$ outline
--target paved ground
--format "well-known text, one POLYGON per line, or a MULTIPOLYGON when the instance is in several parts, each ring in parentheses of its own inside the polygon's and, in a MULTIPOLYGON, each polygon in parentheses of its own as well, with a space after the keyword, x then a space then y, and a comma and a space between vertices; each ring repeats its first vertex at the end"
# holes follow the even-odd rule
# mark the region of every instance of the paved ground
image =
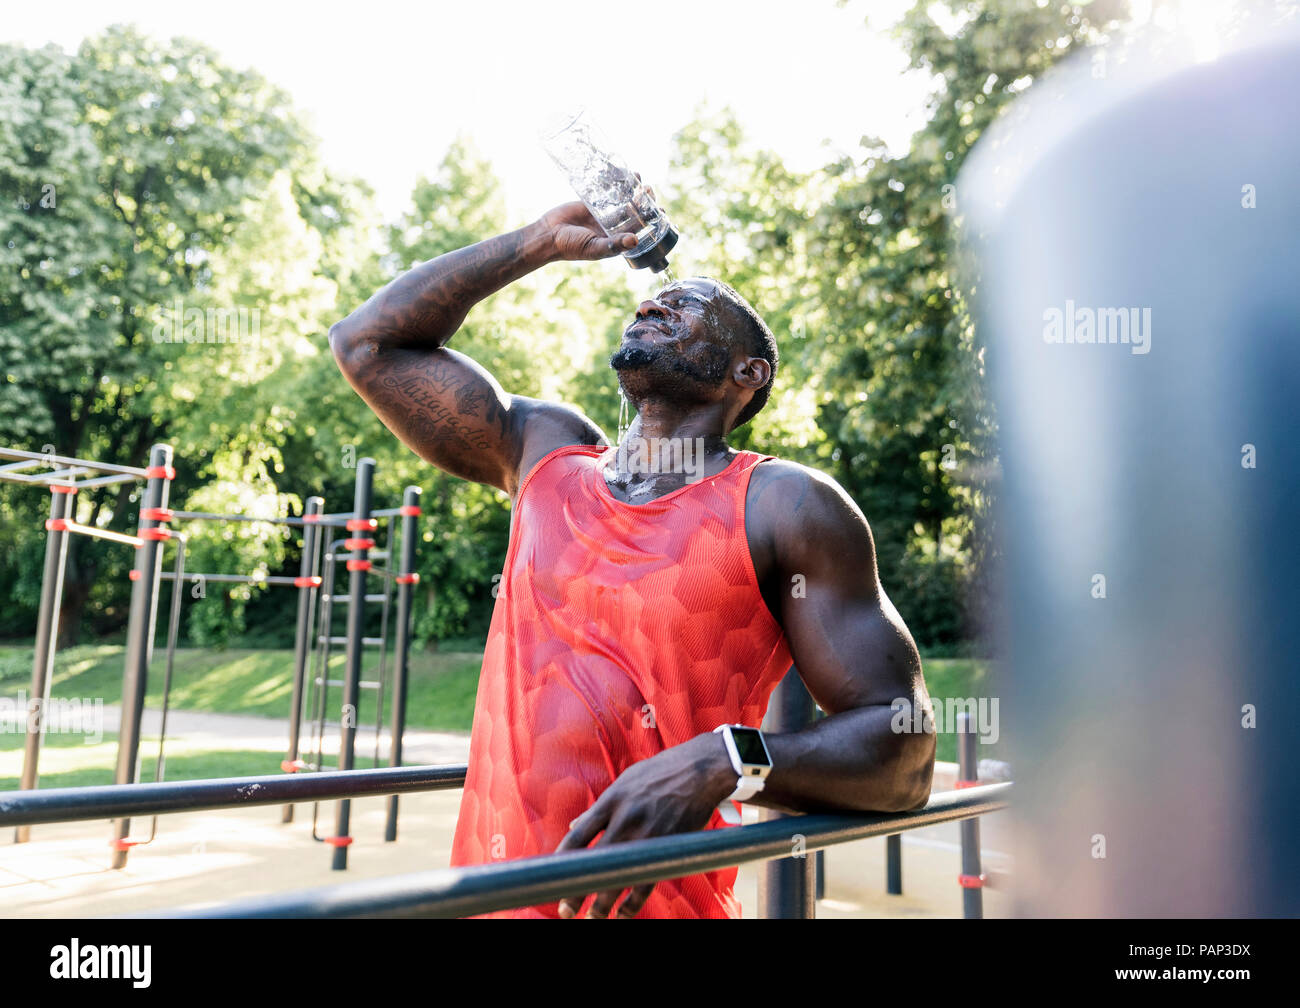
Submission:
MULTIPOLYGON (((460 798, 459 791, 402 796, 399 840, 383 842, 387 797, 354 800, 348 871, 330 870, 332 849, 311 839, 312 805, 298 806, 293 823, 283 824, 279 807, 176 814, 159 818, 157 836, 150 845, 135 847, 124 870, 110 870, 107 822, 57 824, 33 827, 31 843, 13 844, 12 832, 0 839, 0 913, 12 917, 99 917, 189 905, 210 905, 228 900, 361 879, 446 867, 460 798)), ((904 895, 890 896, 884 893, 885 843, 883 838, 836 846, 826 851, 826 898, 818 903, 819 918, 899 917, 960 917, 958 823, 910 832, 903 836, 904 895)), ((169 733, 196 741, 210 738, 214 747, 284 750, 285 722, 271 719, 173 711, 169 716, 169 733)), ((468 735, 408 730, 407 763, 456 763, 467 761, 468 735)), ((1003 812, 980 820, 985 872, 1009 869, 1009 825, 1003 812)), ((742 865, 736 891, 747 916, 755 916, 760 865, 742 865)), ((985 915, 990 917, 1010 915, 1010 899, 1004 888, 985 889, 985 915)), ((953 764, 940 764, 936 773, 936 791, 949 790, 956 772, 953 764)), ((334 803, 320 807, 320 832, 333 832, 334 803)), ((360 732, 357 752, 373 747, 373 736, 360 732)), ((115 730, 117 709, 105 708, 107 730, 115 730)), ((132 832, 148 835, 149 820, 135 820, 132 832)), ((157 729, 146 717, 145 733, 157 729)))

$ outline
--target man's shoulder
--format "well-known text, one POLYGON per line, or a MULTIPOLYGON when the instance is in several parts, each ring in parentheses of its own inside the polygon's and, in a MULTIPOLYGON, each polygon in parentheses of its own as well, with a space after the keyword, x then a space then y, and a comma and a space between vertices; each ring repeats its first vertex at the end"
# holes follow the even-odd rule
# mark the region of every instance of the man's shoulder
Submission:
POLYGON ((756 465, 751 476, 748 493, 749 506, 778 504, 788 513, 801 510, 810 505, 816 506, 835 503, 847 498, 847 494, 836 480, 817 469, 786 459, 771 457, 756 465))
POLYGON ((566 404, 514 395, 511 410, 517 410, 520 418, 519 453, 514 487, 510 496, 515 497, 528 476, 543 459, 562 448, 581 447, 602 450, 609 446, 609 441, 602 430, 581 411, 566 404))
POLYGON ((768 543, 779 553, 786 552, 782 545, 797 542, 814 545, 819 542, 828 548, 846 529, 865 522, 853 501, 837 481, 818 469, 785 459, 771 458, 756 465, 752 474, 746 501, 746 523, 752 541, 768 543))

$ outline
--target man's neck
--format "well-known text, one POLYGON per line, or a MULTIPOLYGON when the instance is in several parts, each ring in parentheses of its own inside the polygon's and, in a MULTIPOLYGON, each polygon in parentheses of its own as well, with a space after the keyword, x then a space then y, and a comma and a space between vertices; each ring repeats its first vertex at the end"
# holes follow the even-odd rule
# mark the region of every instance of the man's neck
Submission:
POLYGON ((647 502, 723 470, 734 456, 715 418, 697 415, 672 417, 660 412, 639 413, 604 469, 604 475, 610 490, 625 500, 635 503, 647 502))

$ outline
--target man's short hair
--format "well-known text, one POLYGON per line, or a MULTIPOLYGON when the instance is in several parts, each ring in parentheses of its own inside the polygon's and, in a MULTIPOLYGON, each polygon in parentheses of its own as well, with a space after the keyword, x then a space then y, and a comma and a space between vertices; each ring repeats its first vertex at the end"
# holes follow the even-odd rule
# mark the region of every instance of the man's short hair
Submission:
POLYGON ((751 399, 742 410, 732 428, 733 431, 748 422, 761 411, 768 401, 778 368, 779 356, 776 341, 771 330, 745 298, 729 285, 722 281, 711 278, 722 291, 740 323, 738 334, 746 353, 752 357, 760 357, 767 361, 771 368, 771 374, 767 383, 755 391, 751 399))

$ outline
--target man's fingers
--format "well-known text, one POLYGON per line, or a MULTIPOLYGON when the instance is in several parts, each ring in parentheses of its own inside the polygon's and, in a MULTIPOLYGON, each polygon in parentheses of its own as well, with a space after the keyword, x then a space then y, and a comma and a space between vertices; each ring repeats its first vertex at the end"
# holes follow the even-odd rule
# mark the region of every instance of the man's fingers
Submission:
POLYGON ((634 887, 628 896, 619 907, 616 917, 623 918, 634 918, 644 906, 654 888, 654 883, 634 887))
MULTIPOLYGON (((566 850, 585 848, 604 830, 608 820, 608 814, 599 801, 586 812, 571 821, 569 831, 556 848, 557 853, 566 850)), ((570 919, 576 916, 586 898, 586 894, 573 897, 564 898, 559 902, 558 911, 561 918, 570 919)))
POLYGON ((585 916, 589 919, 601 919, 608 918, 615 904, 624 891, 623 889, 603 891, 599 894, 585 916))
POLYGON ((608 821, 608 814, 598 801, 586 812, 571 821, 569 831, 556 847, 556 852, 587 847, 605 827, 608 821))
POLYGON ((588 257, 594 259, 602 259, 611 257, 627 251, 636 246, 636 239, 634 235, 625 233, 606 237, 597 238, 593 237, 589 243, 587 249, 588 257))

